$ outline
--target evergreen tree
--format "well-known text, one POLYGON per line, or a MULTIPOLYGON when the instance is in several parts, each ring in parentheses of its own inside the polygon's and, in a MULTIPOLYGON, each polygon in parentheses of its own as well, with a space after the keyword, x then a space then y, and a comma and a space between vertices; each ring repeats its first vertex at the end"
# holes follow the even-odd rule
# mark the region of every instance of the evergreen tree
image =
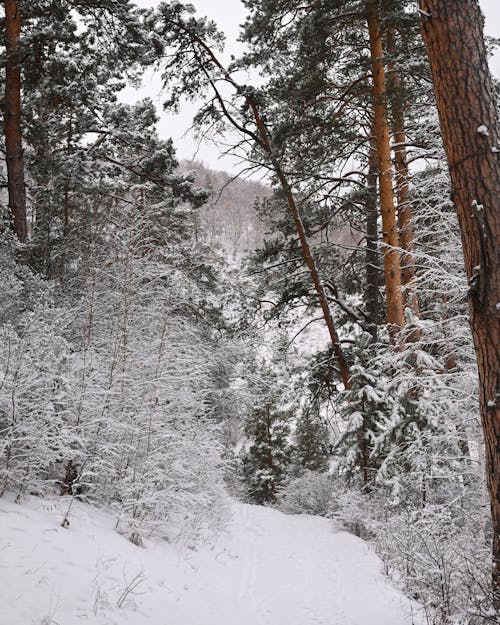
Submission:
POLYGON ((286 479, 291 459, 290 424, 293 412, 290 407, 286 407, 286 398, 275 374, 268 365, 263 365, 257 373, 258 378, 252 387, 253 404, 250 408, 244 427, 244 433, 247 440, 246 447, 242 455, 242 472, 247 492, 250 499, 259 504, 276 502, 276 494, 286 479))
MULTIPOLYGON (((140 65, 148 64, 150 45, 142 28, 139 10, 126 0, 97 2, 56 0, 48 12, 45 2, 34 2, 20 6, 20 45, 23 49, 15 68, 19 72, 18 99, 22 96, 22 127, 17 132, 19 145, 22 131, 24 146, 16 171, 23 171, 27 194, 26 209, 29 225, 29 258, 33 266, 48 277, 64 275, 66 253, 71 247, 70 235, 75 217, 88 210, 84 195, 94 179, 99 160, 94 149, 102 136, 112 131, 103 120, 105 108, 117 104, 117 94, 123 87, 127 77, 132 78, 140 65)), ((24 182, 15 184, 19 194, 24 191, 24 182)), ((11 127, 4 137, 10 142, 13 134, 11 127)), ((16 115, 7 118, 11 126, 16 115)), ((13 53, 9 52, 7 58, 13 59, 13 53)))
POLYGON ((306 471, 325 472, 328 468, 328 461, 330 450, 328 427, 320 413, 320 405, 318 401, 309 406, 305 406, 297 420, 294 435, 294 459, 298 466, 300 472, 306 471))
POLYGON ((500 299, 500 264, 498 256, 498 238, 500 229, 498 206, 498 199, 500 191, 499 137, 497 103, 488 64, 487 51, 484 41, 482 16, 478 3, 472 0, 464 2, 436 0, 421 0, 422 30, 430 64, 440 123, 453 191, 453 200, 461 229, 465 266, 469 287, 469 311, 478 367, 480 412, 486 450, 488 484, 493 526, 493 557, 492 576, 496 608, 500 610, 500 407, 499 401, 500 337, 499 303, 500 299), (470 99, 463 97, 464 90, 473 95, 470 99))
POLYGON ((21 62, 20 43, 21 21, 21 3, 17 0, 7 0, 3 3, 5 12, 4 22, 5 38, 5 89, 3 101, 5 149, 7 176, 8 202, 14 231, 21 242, 24 242, 27 236, 26 198, 25 187, 24 156, 22 141, 21 118, 21 62))
POLYGON ((370 488, 375 479, 377 468, 380 464, 380 458, 374 458, 373 453, 378 427, 390 408, 390 404, 384 391, 384 382, 381 370, 373 351, 375 346, 369 334, 363 333, 356 337, 355 358, 350 370, 352 389, 344 395, 341 411, 341 417, 345 422, 342 434, 335 448, 335 454, 338 458, 338 469, 349 478, 356 480, 360 474, 362 487, 370 488))

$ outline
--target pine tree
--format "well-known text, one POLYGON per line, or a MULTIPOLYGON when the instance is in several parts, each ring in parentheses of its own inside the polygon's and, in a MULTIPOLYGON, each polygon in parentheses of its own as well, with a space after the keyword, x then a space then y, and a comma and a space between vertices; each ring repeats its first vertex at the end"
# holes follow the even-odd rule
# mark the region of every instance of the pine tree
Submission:
MULTIPOLYGON (((5 116, 5 140, 9 146, 8 170, 15 166, 17 174, 9 173, 11 182, 18 176, 10 195, 16 190, 16 204, 22 205, 25 225, 21 228, 13 218, 21 240, 27 237, 26 217, 30 225, 28 258, 34 267, 49 277, 65 274, 65 251, 71 248, 70 235, 74 217, 87 209, 83 200, 97 163, 93 139, 99 139, 110 130, 103 127, 103 110, 116 102, 116 93, 123 88, 126 77, 133 77, 140 63, 148 63, 149 44, 142 28, 139 11, 127 2, 71 2, 56 0, 48 11, 45 3, 36 1, 28 4, 12 3, 9 15, 15 11, 17 34, 22 42, 22 56, 13 49, 6 54, 10 93, 4 104, 17 109, 5 116), (19 177, 22 172, 25 178, 28 202, 24 201, 24 182, 19 177), (22 120, 18 113, 22 107, 22 120)), ((6 47, 13 45, 10 37, 6 47)))
POLYGON ((21 59, 20 50, 21 16, 21 3, 17 0, 4 0, 5 16, 4 23, 6 48, 5 55, 5 89, 3 110, 4 120, 5 153, 6 157, 9 206, 14 231, 21 242, 25 241, 28 233, 26 211, 26 201, 24 159, 24 151, 22 141, 21 118, 21 59))
POLYGON ((499 222, 498 199, 500 194, 499 135, 496 103, 482 30, 482 17, 478 3, 472 0, 466 2, 434 0, 421 0, 422 30, 430 63, 440 122, 453 190, 453 198, 460 225, 469 290, 470 317, 478 365, 480 388, 480 410, 486 448, 487 474, 493 525, 493 586, 496 597, 496 607, 500 608, 500 409, 498 398, 500 365, 499 360, 500 327, 498 305, 500 294, 498 247, 499 222), (465 99, 464 92, 471 96, 465 99))
POLYGON ((305 406, 297 420, 294 433, 294 459, 298 466, 300 472, 306 471, 323 472, 327 470, 330 450, 329 435, 328 427, 320 413, 320 406, 319 402, 314 402, 309 406, 305 406))
POLYGON ((335 454, 338 458, 338 469, 352 479, 357 480, 361 475, 361 483, 364 488, 372 488, 381 459, 373 453, 376 439, 380 424, 390 409, 391 401, 386 396, 384 389, 384 381, 382 372, 374 353, 376 348, 370 335, 363 333, 356 337, 355 358, 350 370, 351 384, 351 390, 345 394, 340 416, 345 422, 342 435, 335 447, 335 454))
POLYGON ((254 384, 253 395, 254 400, 244 425, 244 433, 248 443, 242 455, 242 472, 249 499, 259 504, 275 502, 277 493, 286 478, 291 459, 290 426, 292 411, 284 405, 286 400, 276 375, 268 365, 263 365, 258 373, 258 378, 254 384))

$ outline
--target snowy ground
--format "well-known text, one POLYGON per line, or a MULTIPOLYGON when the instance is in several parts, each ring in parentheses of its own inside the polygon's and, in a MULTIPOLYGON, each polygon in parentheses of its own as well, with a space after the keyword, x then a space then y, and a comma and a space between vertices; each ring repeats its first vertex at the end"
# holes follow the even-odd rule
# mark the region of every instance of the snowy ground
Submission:
POLYGON ((0 499, 0 624, 5 625, 258 625, 410 625, 421 621, 411 616, 412 606, 382 575, 379 561, 361 540, 345 532, 337 532, 329 520, 311 516, 286 516, 271 509, 234 503, 234 516, 227 533, 220 537, 216 544, 183 554, 175 547, 163 541, 147 541, 144 548, 136 547, 113 530, 114 517, 81 504, 74 508, 70 527, 64 530, 60 525, 62 517, 60 500, 52 503, 36 501, 22 507, 0 499))

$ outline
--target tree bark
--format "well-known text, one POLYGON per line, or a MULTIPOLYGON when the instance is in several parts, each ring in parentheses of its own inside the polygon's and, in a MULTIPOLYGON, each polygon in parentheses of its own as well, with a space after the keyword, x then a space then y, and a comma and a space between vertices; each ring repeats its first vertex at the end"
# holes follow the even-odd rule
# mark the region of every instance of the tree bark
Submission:
MULTIPOLYGON (((399 242, 402 250, 400 262, 403 306, 409 307, 418 318, 419 314, 419 306, 415 280, 416 280, 414 253, 414 242, 412 213, 409 195, 409 170, 407 161, 405 115, 404 83, 392 60, 388 64, 388 74, 391 87, 390 94, 390 101, 392 114, 394 163, 396 172, 396 188, 399 242)), ((387 33, 387 46, 388 52, 392 57, 396 51, 396 42, 394 29, 390 28, 387 33)))
POLYGON ((374 123, 378 160, 380 208, 382 217, 382 225, 384 248, 384 270, 386 293, 387 318, 391 338, 395 341, 404 323, 404 319, 401 288, 401 272, 398 247, 399 242, 395 206, 393 192, 393 177, 389 133, 384 56, 377 0, 367 0, 366 8, 370 43, 370 51, 373 81, 373 101, 374 123))
POLYGON ((483 36, 483 20, 477 0, 419 0, 422 19, 422 31, 429 58, 443 139, 451 178, 452 197, 457 213, 461 232, 466 272, 469 282, 469 312, 478 366, 480 411, 485 443, 487 480, 493 524, 493 587, 496 598, 496 607, 500 609, 500 408, 499 381, 500 359, 499 349, 500 329, 500 241, 500 147, 494 95, 483 36))
POLYGON ((4 126, 8 187, 8 202, 14 231, 21 242, 25 241, 27 237, 27 226, 24 173, 24 157, 22 144, 21 121, 21 75, 19 55, 19 45, 21 22, 19 0, 4 0, 5 18, 5 40, 6 50, 5 73, 4 126))
POLYGON ((309 271, 314 288, 316 292, 324 320, 328 330, 333 350, 339 369, 340 376, 345 390, 350 390, 349 371, 340 342, 328 301, 324 286, 318 271, 316 262, 309 244, 299 209, 295 197, 284 172, 274 153, 269 135, 260 115, 257 105, 251 96, 246 96, 247 102, 252 112, 263 149, 265 150, 284 194, 293 219, 304 259, 309 271))
POLYGON ((366 215, 366 248, 365 253, 366 279, 365 296, 367 320, 367 328, 375 342, 378 336, 379 314, 379 274, 380 270, 377 245, 378 239, 377 185, 378 172, 377 159, 377 153, 374 139, 373 138, 370 150, 368 167, 367 186, 366 190, 367 196, 365 207, 366 215))

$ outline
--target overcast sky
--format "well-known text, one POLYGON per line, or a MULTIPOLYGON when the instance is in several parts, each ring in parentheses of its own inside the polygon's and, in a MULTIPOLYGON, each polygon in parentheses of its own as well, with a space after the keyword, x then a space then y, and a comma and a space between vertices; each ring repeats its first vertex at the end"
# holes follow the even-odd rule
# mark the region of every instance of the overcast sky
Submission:
MULTIPOLYGON (((235 165, 234 159, 220 156, 221 148, 205 143, 198 145, 189 129, 197 106, 189 103, 182 107, 181 115, 176 116, 161 114, 161 120, 159 124, 159 133, 162 138, 172 137, 179 157, 189 159, 195 157, 215 169, 233 169, 235 165)), ((215 21, 226 36, 226 54, 237 54, 242 48, 241 44, 237 42, 239 26, 244 20, 246 12, 240 0, 190 0, 200 14, 207 16, 215 21)), ((143 87, 137 92, 131 89, 126 89, 125 98, 128 102, 132 102, 142 97, 151 97, 161 112, 163 99, 160 78, 149 72, 144 78, 143 87)), ((485 15, 485 31, 487 35, 500 37, 500 0, 480 0, 479 3, 485 15)), ((491 68, 493 73, 500 78, 500 49, 491 61, 491 68)), ((144 7, 157 5, 160 0, 135 0, 136 4, 144 7)))

